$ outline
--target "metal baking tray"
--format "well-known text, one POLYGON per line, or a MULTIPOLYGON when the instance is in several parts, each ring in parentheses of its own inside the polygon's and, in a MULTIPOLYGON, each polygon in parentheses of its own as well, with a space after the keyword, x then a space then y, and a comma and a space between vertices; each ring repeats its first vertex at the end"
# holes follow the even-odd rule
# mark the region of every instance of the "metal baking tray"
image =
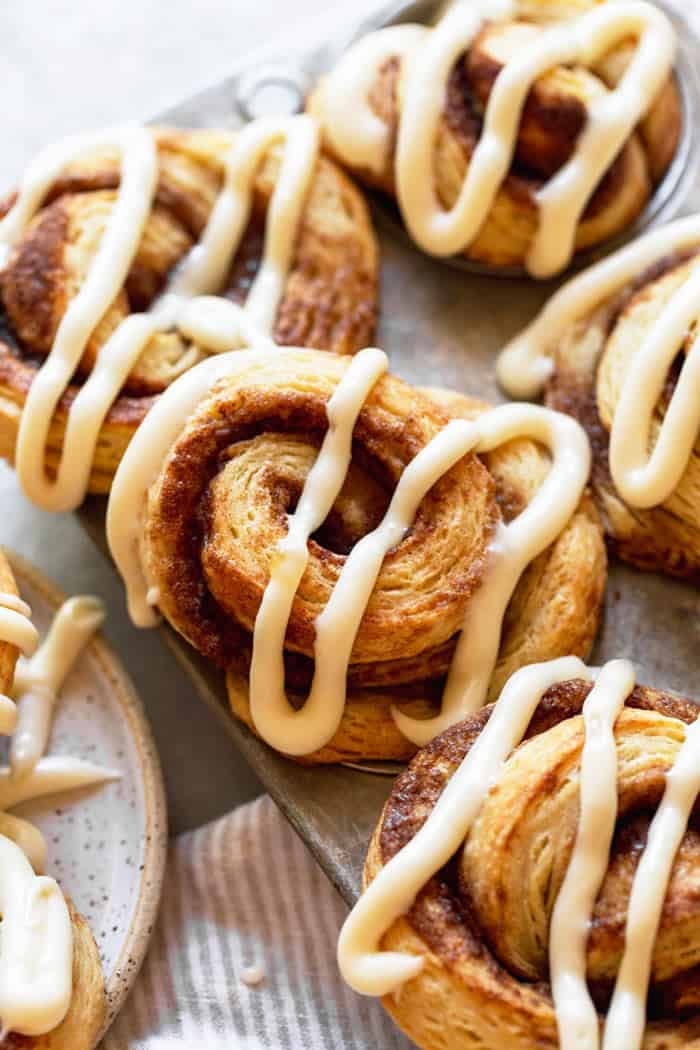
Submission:
MULTIPOLYGON (((372 202, 381 245, 381 308, 376 343, 389 353, 392 369, 410 382, 446 385, 496 402, 504 400, 495 381, 494 366, 497 350, 532 317, 556 285, 511 278, 495 279, 429 258, 411 245, 383 200, 372 202)), ((357 899, 367 844, 391 785, 390 777, 343 767, 306 768, 275 754, 229 715, 222 676, 165 624, 160 630, 201 696, 348 903, 357 899)), ((688 585, 611 563, 604 615, 592 660, 597 663, 622 654, 637 663, 640 681, 690 695, 700 695, 700 592, 688 585)), ((355 36, 393 20, 429 19, 436 9, 436 3, 393 3, 378 7, 372 16, 290 58, 289 48, 263 58, 252 57, 221 82, 159 115, 158 121, 189 127, 232 126, 273 107, 298 105, 307 89, 355 36)), ((697 178, 698 97, 692 69, 699 66, 700 48, 687 26, 682 36, 681 68, 690 78, 684 83, 684 104, 692 122, 684 168, 663 200, 653 203, 644 221, 651 222, 700 208, 700 183, 697 178)), ((104 501, 92 498, 80 512, 81 522, 105 554, 104 501)))

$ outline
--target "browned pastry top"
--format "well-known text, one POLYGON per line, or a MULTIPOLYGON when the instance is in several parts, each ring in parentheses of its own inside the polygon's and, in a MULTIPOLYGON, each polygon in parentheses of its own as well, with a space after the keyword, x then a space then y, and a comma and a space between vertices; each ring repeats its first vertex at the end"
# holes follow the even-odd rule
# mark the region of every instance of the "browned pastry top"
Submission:
MULTIPOLYGON (((545 694, 532 719, 523 743, 514 751, 488 795, 460 853, 424 888, 406 917, 389 930, 382 947, 428 951, 445 968, 444 1009, 452 1010, 448 997, 463 985, 489 1007, 495 1033, 513 1031, 513 1046, 556 1047, 558 1043, 548 980, 547 951, 549 919, 570 858, 578 822, 578 773, 583 740, 582 705, 592 686, 579 680, 556 685, 545 694)), ((687 700, 640 686, 631 694, 615 728, 618 757, 618 820, 607 874, 595 905, 588 944, 588 979, 597 1007, 606 1009, 621 957, 631 884, 652 816, 684 737, 682 724, 696 720, 698 707, 687 700)), ((673 867, 654 952, 645 1050, 687 1046, 700 1037, 700 938, 700 807, 697 803, 673 867)), ((491 706, 441 735, 419 753, 394 785, 368 856, 366 874, 368 880, 418 832, 449 780, 490 717, 491 706)), ((386 1005, 402 1024, 401 997, 394 1004, 387 998, 386 1005)), ((425 1037, 432 1029, 428 1015, 421 1045, 443 1046, 425 1037)))
MULTIPOLYGON (((586 429, 593 451, 592 488, 612 546, 621 557, 643 568, 659 569, 673 575, 695 580, 700 579, 700 442, 696 442, 683 477, 673 494, 658 506, 644 510, 626 505, 617 491, 609 469, 609 440, 615 409, 635 355, 652 326, 673 295, 700 263, 697 251, 670 254, 642 274, 630 286, 573 326, 555 350, 554 372, 547 389, 547 404, 575 417, 586 429)), ((667 376, 666 384, 652 419, 650 448, 656 440, 677 382, 682 363, 697 333, 690 329, 667 376)))
MULTIPOLYGON (((249 366, 224 379, 199 404, 172 445, 149 494, 141 538, 141 559, 163 615, 203 655, 229 670, 229 689, 236 714, 250 723, 247 676, 250 668, 253 629, 276 553, 328 427, 327 405, 349 363, 344 358, 308 350, 295 350, 249 366)), ((385 557, 355 638, 347 675, 349 712, 355 699, 381 710, 381 730, 372 722, 378 757, 404 757, 415 749, 394 725, 389 706, 405 700, 422 704, 424 714, 438 699, 471 598, 484 579, 486 552, 498 521, 510 521, 532 500, 549 468, 548 455, 534 443, 519 439, 481 458, 468 454, 433 486, 421 503, 411 529, 385 557)), ((458 395, 416 390, 390 375, 377 381, 354 426, 351 466, 341 491, 324 524, 310 537, 308 563, 293 601, 284 644, 286 683, 294 702, 302 703, 314 672, 315 623, 327 604, 353 545, 381 522, 403 470, 454 415, 475 416, 488 406, 458 395)), ((566 652, 587 653, 596 630, 605 579, 605 558, 600 525, 587 495, 558 538, 524 573, 506 613, 498 663, 490 687, 493 693, 515 669, 535 659, 548 659, 566 652)), ((359 717, 362 726, 377 712, 359 717)))
MULTIPOLYGON (((143 553, 166 615, 201 652, 221 664, 247 670, 251 634, 277 542, 286 534, 287 513, 294 508, 327 426, 326 402, 346 365, 341 359, 309 352, 295 361, 277 361, 225 382, 200 405, 171 451, 150 496, 143 553)), ((467 456, 432 488, 421 505, 413 525, 400 544, 387 555, 359 629, 351 659, 349 681, 353 687, 407 684, 446 673, 470 595, 484 573, 484 554, 499 516, 511 520, 531 499, 547 470, 547 462, 532 442, 517 441, 486 457, 486 468, 475 456, 467 456)), ((401 471, 445 424, 448 418, 435 401, 390 375, 377 383, 358 418, 354 433, 353 466, 329 518, 310 543, 310 561, 294 602, 286 637, 290 682, 300 687, 309 681, 317 615, 324 609, 351 547, 379 523, 401 471)), ((591 506, 586 502, 556 545, 529 568, 512 603, 504 633, 504 664, 499 666, 498 679, 526 660, 531 646, 540 651, 543 635, 557 652, 586 649, 595 630, 605 574, 598 527, 591 506), (576 622, 570 622, 563 596, 570 585, 567 567, 579 561, 587 567, 570 599, 576 622), (560 600, 556 609, 548 599, 549 582, 560 600)), ((452 394, 450 414, 477 414, 484 405, 452 394)))
MULTIPOLYGON (((4 414, 11 418, 13 405, 22 406, 36 370, 49 352, 63 314, 87 276, 113 207, 121 173, 117 153, 106 151, 88 155, 73 163, 55 185, 13 252, 0 280, 3 315, 0 336, 0 400, 8 402, 4 414)), ((376 320, 378 255, 368 212, 361 195, 332 161, 319 157, 302 217, 295 253, 272 335, 281 344, 310 345, 350 354, 370 342, 376 320)), ((90 338, 73 384, 63 397, 55 418, 59 432, 81 381, 90 371, 101 346, 129 314, 147 309, 164 287, 167 277, 200 236, 220 188, 225 156, 232 138, 225 132, 157 129, 158 185, 137 253, 124 286, 90 338)), ((125 442, 119 431, 137 426, 159 392, 204 355, 174 330, 153 335, 131 372, 105 423, 114 457, 125 442)), ((222 294, 242 303, 258 268, 263 244, 265 212, 276 182, 283 146, 271 146, 255 178, 253 213, 222 294)), ((2 420, 10 428, 15 420, 2 420)))
MULTIPOLYGON (((512 165, 497 194, 489 214, 473 243, 464 250, 466 256, 494 267, 523 266, 538 223, 537 194, 570 158, 587 123, 591 103, 607 93, 618 81, 632 58, 635 43, 628 39, 602 57, 590 70, 578 64, 556 66, 533 83, 522 110, 512 165)), ((450 209, 458 198, 472 156, 481 135, 485 109, 498 76, 506 64, 534 44, 549 27, 592 8, 594 2, 538 4, 520 0, 513 18, 485 24, 451 71, 435 145, 434 166, 437 193, 444 208, 450 209)), ((601 243, 627 228, 641 211, 676 154, 682 123, 680 96, 674 78, 670 76, 648 112, 606 172, 592 196, 579 223, 576 238, 577 251, 601 243)), ((388 59, 376 78, 369 95, 371 107, 389 130, 391 145, 387 162, 381 173, 358 168, 355 173, 365 181, 394 195, 394 157, 403 97, 403 66, 399 57, 388 59)), ((309 98, 308 110, 323 119, 322 86, 309 98)))
MULTIPOLYGON (((200 406, 173 447, 150 497, 145 535, 146 564, 160 592, 163 612, 206 655, 224 665, 238 664, 249 647, 249 639, 268 576, 270 558, 286 530, 287 513, 294 507, 327 425, 326 403, 347 364, 341 358, 309 352, 293 361, 278 359, 223 384, 200 406)), ((411 531, 385 559, 358 633, 351 660, 367 685, 415 676, 422 660, 449 642, 460 627, 464 604, 483 573, 484 552, 498 517, 492 479, 476 457, 467 456, 435 485, 421 505, 411 531)), ((394 377, 384 377, 373 387, 354 429, 354 465, 329 520, 311 541, 309 563, 295 598, 285 644, 289 652, 312 657, 315 619, 325 606, 352 544, 378 523, 402 470, 442 427, 447 419, 427 398, 394 377)))

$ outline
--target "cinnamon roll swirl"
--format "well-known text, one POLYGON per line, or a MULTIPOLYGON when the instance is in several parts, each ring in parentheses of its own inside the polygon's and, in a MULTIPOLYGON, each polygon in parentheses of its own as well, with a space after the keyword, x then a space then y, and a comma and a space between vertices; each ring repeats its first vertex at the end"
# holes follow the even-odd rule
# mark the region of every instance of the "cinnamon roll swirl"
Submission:
POLYGON ((297 349, 245 352, 199 365, 175 384, 149 416, 119 468, 108 508, 108 539, 127 586, 132 617, 143 626, 153 623, 152 605, 202 654, 226 670, 232 711, 277 749, 309 763, 359 758, 404 759, 418 743, 495 694, 511 671, 527 662, 571 651, 587 653, 596 630, 606 571, 600 525, 586 490, 589 449, 580 428, 564 417, 535 406, 488 406, 452 393, 419 391, 386 372, 386 357, 378 350, 363 350, 354 359, 297 349))
POLYGON ((636 684, 634 670, 625 660, 612 661, 595 675, 578 660, 567 658, 521 670, 509 681, 498 701, 445 732, 420 751, 395 783, 369 847, 365 868, 365 891, 340 934, 339 959, 342 972, 356 991, 378 996, 402 1029, 424 1050, 529 1050, 575 1046, 587 1050, 668 1050, 700 1046, 700 936, 696 904, 700 860, 698 826, 700 727, 695 703, 636 684))
POLYGON ((501 380, 510 393, 531 395, 546 381, 546 403, 574 416, 587 430, 593 453, 591 486, 612 548, 622 558, 643 569, 652 569, 697 581, 700 577, 700 416, 695 395, 699 361, 696 329, 700 313, 700 269, 698 265, 700 223, 695 215, 653 232, 572 280, 555 295, 532 325, 507 348, 498 365, 501 380))
MULTIPOLYGON (((40 831, 24 819, 0 811, 0 909, 3 919, 0 958, 0 1042, 11 1050, 92 1050, 104 1024, 105 1008, 104 982, 99 953, 88 925, 51 879, 42 875, 47 851, 40 831)), ((30 658, 39 639, 30 619, 31 610, 19 596, 11 567, 0 550, 0 735, 10 735, 16 731, 17 721, 15 665, 20 653, 30 658)), ((33 770, 24 770, 25 779, 14 801, 28 799, 60 789, 86 785, 104 779, 102 770, 66 760, 62 779, 53 784, 33 778, 33 770)))
POLYGON ((328 150, 360 178, 396 197, 407 229, 420 248, 439 257, 458 254, 493 268, 523 267, 534 277, 547 277, 566 268, 575 252, 601 244, 628 228, 642 210, 676 154, 682 123, 681 104, 673 73, 675 41, 672 25, 657 7, 637 0, 532 3, 527 0, 480 0, 476 3, 454 3, 435 27, 407 24, 381 29, 356 42, 311 94, 307 109, 321 121, 328 150))
POLYGON ((14 461, 27 495, 47 510, 71 509, 88 492, 106 492, 128 440, 156 398, 177 376, 207 355, 247 343, 253 337, 352 354, 371 337, 377 311, 377 244, 363 198, 337 165, 319 152, 318 130, 309 117, 257 120, 238 132, 124 128, 63 141, 44 151, 29 168, 18 193, 6 201, 0 213, 0 297, 3 306, 0 348, 0 454, 14 461))

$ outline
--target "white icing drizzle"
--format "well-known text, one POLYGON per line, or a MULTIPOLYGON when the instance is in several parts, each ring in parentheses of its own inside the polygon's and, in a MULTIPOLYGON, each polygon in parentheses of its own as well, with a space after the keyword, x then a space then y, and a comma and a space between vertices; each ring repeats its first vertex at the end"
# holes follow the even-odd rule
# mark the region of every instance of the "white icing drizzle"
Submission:
POLYGON ((574 679, 590 679, 590 672, 578 658, 567 657, 520 669, 507 682, 484 728, 460 766, 450 779, 426 822, 409 842, 385 864, 369 885, 349 915, 341 931, 338 946, 338 962, 342 975, 356 992, 376 996, 389 994, 406 981, 420 974, 424 959, 407 953, 380 951, 380 940, 392 924, 409 910, 420 890, 460 847, 475 819, 484 798, 511 752, 521 740, 536 708, 547 689, 559 682, 574 679))
POLYGON ((685 728, 685 739, 673 766, 667 775, 665 793, 650 826, 646 845, 634 875, 628 908, 624 952, 607 1018, 602 1050, 615 1050, 623 1046, 634 1050, 641 1045, 645 1026, 645 1012, 653 949, 673 863, 687 826, 690 813, 700 790, 700 719, 685 728))
POLYGON ((638 45, 630 64, 614 89, 590 101, 585 125, 572 156, 537 195, 540 219, 538 231, 527 258, 527 268, 534 276, 545 277, 557 273, 567 265, 573 255, 577 225, 594 190, 639 121, 644 117, 671 71, 675 54, 675 35, 668 17, 652 4, 636 0, 622 1, 595 8, 570 24, 570 37, 562 42, 561 51, 554 44, 547 55, 547 44, 542 45, 542 72, 547 69, 547 57, 555 61, 593 63, 628 36, 638 36, 638 45))
POLYGON ((535 277, 548 277, 565 267, 573 255, 577 225, 597 184, 657 95, 672 67, 675 50, 674 30, 665 15, 645 0, 621 0, 603 5, 550 28, 518 55, 512 58, 497 77, 486 106, 482 134, 472 156, 457 201, 449 211, 443 208, 434 189, 434 150, 450 72, 487 20, 501 20, 518 15, 512 0, 475 0, 453 4, 433 30, 412 26, 392 27, 367 36, 351 48, 325 80, 318 96, 325 132, 336 153, 346 162, 379 174, 386 170, 390 142, 388 129, 374 114, 369 101, 370 90, 383 65, 394 55, 402 60, 402 100, 395 160, 397 198, 407 227, 418 244, 433 255, 450 255, 464 250, 474 241, 489 212, 513 159, 522 109, 534 81, 556 65, 593 64, 620 41, 632 36, 638 38, 634 56, 616 87, 589 101, 587 121, 570 158, 538 193, 539 226, 526 260, 527 270, 535 277))
POLYGON ((178 317, 178 328, 182 335, 204 348, 211 354, 223 353, 235 350, 243 346, 266 346, 271 350, 275 345, 271 338, 254 323, 246 309, 230 301, 211 295, 203 295, 190 300, 183 300, 178 317))
POLYGON ((29 169, 15 204, 0 225, 0 244, 8 254, 66 164, 92 148, 114 146, 121 154, 122 171, 116 202, 86 280, 62 318, 50 354, 33 381, 22 413, 16 451, 17 476, 29 498, 46 510, 73 510, 84 498, 101 427, 110 408, 151 336, 174 327, 209 352, 229 351, 251 341, 273 345, 269 336, 283 292, 306 196, 318 156, 319 126, 307 115, 256 120, 237 133, 226 160, 223 184, 200 240, 176 268, 168 288, 147 313, 129 315, 102 346, 94 366, 69 411, 56 480, 47 478, 44 461, 50 424, 58 404, 72 378, 92 332, 123 285, 136 254, 156 190, 158 173, 156 144, 152 133, 144 128, 125 128, 93 137, 70 140, 40 154, 29 169), (220 290, 245 230, 251 211, 255 174, 271 146, 283 139, 285 150, 269 205, 262 261, 244 308, 208 294, 220 290))
MULTIPOLYGON (((700 270, 695 269, 669 299, 645 336, 628 369, 614 413, 610 437, 609 462, 615 488, 630 506, 649 508, 664 502, 679 485, 700 428, 700 410, 695 393, 700 382, 700 351, 696 338, 687 354, 652 453, 648 451, 652 419, 670 367, 693 326, 700 320, 700 270)), ((499 380, 511 396, 533 396, 539 392, 552 367, 549 351, 565 335, 566 330, 624 288, 630 280, 668 252, 696 245, 700 239, 700 218, 695 216, 679 221, 646 236, 571 280, 552 298, 535 321, 503 350, 498 363, 499 380)))
POLYGON ((585 487, 590 469, 590 446, 583 430, 568 417, 533 405, 503 405, 486 412, 473 422, 475 440, 472 447, 475 452, 487 452, 515 438, 530 438, 547 447, 552 457, 552 465, 541 487, 526 508, 508 525, 500 523, 490 546, 485 579, 469 601, 462 630, 449 672, 440 715, 428 720, 416 720, 394 708, 393 715, 399 729, 414 743, 421 745, 483 705, 498 654, 503 617, 518 581, 527 566, 558 537, 575 511, 585 487))
MULTIPOLYGON (((73 945, 72 922, 62 893, 54 880, 40 875, 46 864, 46 843, 39 829, 27 821, 0 811, 0 911, 2 915, 2 938, 0 944, 0 1025, 4 1034, 11 1031, 37 1036, 52 1031, 64 1018, 72 997, 73 945)), ((0 810, 44 795, 91 786, 117 778, 120 774, 77 759, 58 757, 42 760, 34 771, 17 782, 9 768, 0 768, 0 810)))
MULTIPOLYGON (((635 684, 635 670, 627 660, 614 660, 603 667, 583 706, 584 742, 581 758, 580 791, 580 813, 575 844, 551 917, 549 940, 549 963, 551 990, 556 1012, 561 1050, 592 1050, 598 1046, 599 1032, 598 1017, 586 984, 586 947, 593 908, 607 870, 617 814, 617 753, 613 729, 618 716, 635 684)), ((623 1040, 615 1046, 632 1046, 623 1040)))
POLYGON ((57 884, 52 878, 36 875, 22 850, 10 839, 0 833, 0 911, 2 915, 2 938, 0 944, 0 1019, 4 1031, 13 1031, 30 1036, 38 1036, 53 1030, 63 1020, 70 1004, 72 989, 72 962, 73 944, 72 925, 67 905, 57 884))
MULTIPOLYGON (((527 564, 554 541, 576 509, 588 477, 591 451, 582 428, 568 417, 534 405, 507 405, 492 409, 473 421, 453 420, 405 469, 381 525, 355 545, 345 564, 327 607, 316 622, 315 674, 310 697, 300 711, 293 710, 284 693, 283 641, 294 596, 307 562, 306 541, 331 508, 345 476, 341 451, 349 449, 355 419, 386 360, 379 350, 369 350, 357 355, 337 389, 343 405, 351 404, 338 419, 331 406, 331 426, 316 466, 309 475, 280 556, 273 561, 269 583, 256 621, 250 682, 251 712, 258 732, 268 743, 289 754, 307 754, 330 740, 342 717, 346 693, 346 673, 354 639, 386 551, 401 540, 427 490, 468 451, 486 452, 514 438, 528 437, 547 446, 554 462, 542 486, 526 509, 509 526, 501 525, 490 547, 487 577, 471 598, 446 687, 442 712, 437 718, 419 721, 394 710, 397 725, 409 739, 421 744, 483 704, 498 652, 502 619, 514 589, 527 564)), ((158 622, 148 598, 150 587, 140 559, 139 538, 147 493, 189 415, 218 379, 250 366, 253 356, 239 354, 200 364, 176 381, 154 407, 132 442, 115 476, 107 516, 107 535, 113 557, 126 584, 131 617, 142 627, 158 622)))
MULTIPOLYGON (((461 847, 489 790, 497 781, 503 764, 522 739, 533 714, 546 690, 557 683, 573 679, 596 682, 583 707, 584 741, 581 758, 579 823, 574 847, 552 916, 549 947, 552 990, 562 1050, 599 1050, 599 1022, 586 986, 586 942, 594 904, 606 872, 617 811, 617 754, 613 726, 635 683, 634 668, 625 660, 610 661, 597 673, 572 656, 518 670, 508 681, 484 727, 416 835, 380 869, 347 918, 338 941, 338 962, 345 980, 359 993, 378 996, 394 993, 423 970, 423 957, 381 949, 381 938, 399 918, 410 910, 418 893, 461 847)), ((653 821, 633 881, 627 919, 624 952, 604 1030, 603 1050, 639 1050, 642 1044, 653 948, 672 866, 700 788, 700 719, 685 728, 685 740, 666 779, 666 791, 653 821)))
POLYGON ((69 136, 44 148, 34 159, 25 172, 15 203, 0 221, 0 266, 5 265, 13 247, 19 240, 51 188, 69 164, 77 158, 89 152, 116 148, 121 151, 136 145, 147 154, 151 147, 145 140, 146 133, 142 129, 131 127, 118 127, 105 130, 99 134, 69 136))
POLYGON ((60 1025, 69 1007, 72 993, 73 947, 72 921, 65 901, 56 881, 43 875, 48 850, 43 835, 32 823, 3 811, 40 796, 96 785, 117 778, 119 773, 80 760, 62 756, 38 760, 46 747, 55 695, 86 641, 103 620, 104 612, 99 600, 81 595, 62 604, 41 647, 35 652, 38 635, 29 618, 32 610, 19 596, 4 592, 0 596, 0 638, 18 646, 32 660, 16 674, 15 690, 20 702, 19 710, 9 698, 0 696, 0 732, 16 732, 11 745, 11 766, 0 769, 0 913, 2 917, 0 952, 0 1042, 10 1032, 39 1037, 60 1025))
POLYGON ((42 874, 46 871, 47 847, 43 834, 33 823, 11 814, 0 812, 0 835, 12 840, 23 852, 29 861, 36 874, 42 874))
POLYGON ((335 153, 351 166, 365 169, 377 175, 385 171, 390 160, 391 136, 389 126, 375 114, 368 101, 378 71, 394 56, 404 61, 414 53, 429 31, 424 26, 408 24, 389 27, 362 37, 343 55, 335 69, 322 81, 321 94, 324 119, 323 132, 335 153))
POLYGON ((15 678, 14 694, 18 704, 18 717, 10 748, 10 766, 16 778, 30 773, 46 750, 50 732, 54 707, 59 690, 84 647, 103 623, 105 614, 104 607, 99 599, 84 595, 73 597, 63 603, 54 618, 48 633, 39 648, 27 665, 20 667, 15 678))
POLYGON ((630 281, 668 253, 697 247, 700 240, 700 214, 679 219, 644 235, 566 282, 547 302, 536 318, 504 348, 497 361, 497 373, 500 384, 512 398, 530 399, 539 395, 552 371, 551 354, 569 327, 596 309, 609 297, 621 291, 630 281))
POLYGON ((27 618, 31 618, 31 607, 22 598, 15 594, 10 592, 0 592, 0 607, 14 611, 27 618))
POLYGON ((356 544, 347 560, 324 612, 316 620, 315 658, 316 666, 310 694, 301 711, 294 711, 285 694, 284 640, 294 597, 307 565, 309 536, 324 522, 342 487, 351 461, 353 428, 372 386, 387 371, 388 359, 379 349, 367 348, 355 356, 328 403, 327 414, 329 426, 317 458, 306 479, 297 508, 288 523, 287 535, 280 541, 271 561, 270 576, 255 622, 250 680, 250 710, 257 729, 267 742, 289 754, 304 754, 324 745, 336 732, 345 704, 346 672, 355 635, 386 551, 400 540, 409 522, 398 515, 400 482, 382 526, 356 544))
POLYGON ((610 471, 617 490, 626 502, 635 507, 648 508, 660 504, 674 492, 684 473, 700 428, 700 404, 696 395, 700 385, 700 344, 696 336, 684 363, 652 452, 647 453, 654 409, 662 392, 669 369, 691 328, 700 318, 700 270, 696 269, 672 297, 643 340, 627 372, 615 412, 610 436, 609 457, 610 471))
POLYGON ((120 778, 121 773, 85 760, 68 756, 56 755, 41 758, 31 772, 20 778, 15 778, 9 765, 0 767, 0 810, 11 809, 23 802, 65 791, 70 791, 100 785, 120 778))
MULTIPOLYGON (((105 383, 113 366, 105 363, 111 355, 106 346, 94 371, 73 404, 65 434, 63 453, 55 482, 48 478, 44 469, 44 456, 51 420, 59 400, 75 372, 90 335, 124 284, 150 210, 157 179, 157 157, 153 135, 144 128, 116 129, 109 143, 121 153, 121 178, 117 198, 95 258, 83 284, 61 319, 50 355, 33 380, 22 412, 16 450, 16 467, 22 487, 32 501, 49 510, 71 509, 79 503, 85 491, 97 434, 112 397, 105 383)), ((55 156, 50 150, 40 154, 30 168, 15 204, 0 227, 0 239, 7 243, 7 230, 14 239, 33 215, 61 170, 55 167, 54 156, 60 157, 64 164, 97 145, 105 145, 104 136, 73 140, 74 152, 57 147, 55 156)), ((130 318, 130 332, 140 322, 135 318, 130 318)), ((123 340, 124 326, 120 327, 120 344, 123 340)))
MULTIPOLYGON (((0 641, 14 645, 27 657, 33 653, 38 642, 38 634, 30 619, 31 611, 29 605, 16 595, 8 592, 1 592, 0 597, 0 641)), ((17 721, 17 711, 15 703, 10 697, 0 693, 0 735, 8 735, 14 732, 17 721)))
POLYGON ((270 146, 281 138, 286 140, 285 154, 268 210, 264 251, 260 267, 249 293, 245 309, 252 320, 264 333, 271 330, 284 288, 284 282, 291 262, 296 233, 318 154, 320 133, 317 123, 306 114, 292 117, 262 118, 246 126, 236 137, 227 166, 227 184, 216 205, 224 211, 237 211, 235 232, 229 227, 219 249, 231 251, 231 236, 236 247, 242 236, 251 207, 253 182, 256 169, 270 146))
POLYGON ((38 642, 38 634, 31 621, 31 610, 28 604, 16 595, 8 592, 2 592, 0 596, 0 640, 14 645, 26 656, 30 656, 34 651, 38 642))
POLYGON ((2 936, 0 940, 0 1026, 3 1036, 11 1031, 35 1037, 52 1031, 63 1019, 69 1007, 72 993, 73 951, 72 921, 60 889, 54 880, 42 875, 46 861, 46 843, 39 829, 27 821, 3 811, 21 803, 58 792, 94 786, 120 777, 119 773, 76 758, 56 756, 42 759, 21 778, 17 778, 10 767, 0 767, 0 913, 2 917, 2 936))
MULTIPOLYGON (((168 452, 197 406, 217 382, 225 377, 231 377, 268 357, 267 348, 225 354, 201 362, 177 379, 163 394, 149 412, 131 441, 119 465, 111 487, 106 519, 106 532, 110 551, 125 584, 129 613, 133 622, 139 627, 153 627, 159 622, 148 596, 155 599, 158 589, 151 586, 140 558, 139 543, 148 490, 155 481, 168 452)), ((283 356, 294 354, 291 350, 284 348, 278 351, 283 356)))

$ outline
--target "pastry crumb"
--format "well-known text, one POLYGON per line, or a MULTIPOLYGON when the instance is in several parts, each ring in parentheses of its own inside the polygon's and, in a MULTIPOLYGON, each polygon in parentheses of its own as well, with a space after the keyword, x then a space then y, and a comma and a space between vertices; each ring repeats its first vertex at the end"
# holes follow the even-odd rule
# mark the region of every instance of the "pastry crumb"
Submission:
POLYGON ((240 972, 240 981, 249 987, 253 987, 259 985, 265 980, 266 974, 264 968, 261 964, 254 964, 254 965, 243 967, 240 972))

